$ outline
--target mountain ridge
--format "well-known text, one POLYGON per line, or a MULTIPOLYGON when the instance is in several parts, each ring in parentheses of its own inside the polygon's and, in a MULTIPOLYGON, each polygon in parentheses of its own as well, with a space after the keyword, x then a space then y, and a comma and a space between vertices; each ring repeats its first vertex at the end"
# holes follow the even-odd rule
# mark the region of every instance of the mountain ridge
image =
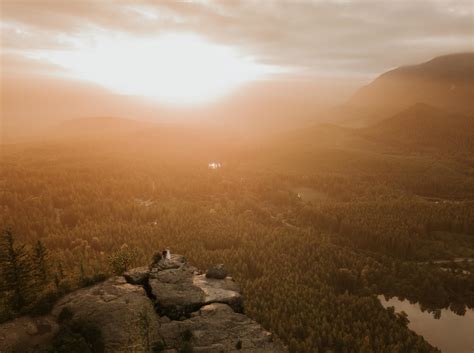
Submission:
MULTIPOLYGON (((455 113, 470 114, 474 111, 474 52, 453 54, 436 57, 426 62, 419 64, 403 66, 388 71, 380 75, 367 85, 355 92, 345 105, 347 112, 361 110, 365 113, 354 120, 365 121, 366 126, 372 123, 402 111, 417 103, 424 103, 440 109, 455 113)), ((351 124, 356 123, 347 116, 343 118, 344 123, 351 124)))
POLYGON ((455 113, 444 111, 423 103, 418 103, 388 118, 378 122, 373 125, 362 130, 364 135, 370 138, 374 138, 386 144, 394 144, 401 147, 408 146, 412 149, 429 149, 433 151, 440 151, 456 153, 460 152, 468 154, 474 149, 474 139, 472 138, 474 129, 474 116, 465 114, 455 113))

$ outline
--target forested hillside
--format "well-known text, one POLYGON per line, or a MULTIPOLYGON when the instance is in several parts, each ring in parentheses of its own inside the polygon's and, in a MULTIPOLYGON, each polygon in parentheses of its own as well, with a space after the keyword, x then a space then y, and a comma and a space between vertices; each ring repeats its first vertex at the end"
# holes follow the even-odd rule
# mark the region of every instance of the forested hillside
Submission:
POLYGON ((460 314, 474 306, 473 262, 439 265, 430 260, 474 257, 474 205, 472 201, 473 179, 460 162, 446 157, 431 165, 432 156, 417 157, 370 152, 343 144, 338 151, 322 148, 309 154, 301 151, 297 159, 288 159, 276 150, 266 160, 260 159, 264 149, 250 146, 230 152, 220 151, 220 160, 209 160, 207 148, 171 154, 173 143, 164 149, 161 140, 153 144, 151 139, 116 143, 85 142, 4 147, 2 160, 0 224, 3 230, 10 229, 15 242, 12 247, 6 232, 2 234, 2 274, 11 270, 12 259, 6 256, 9 248, 18 253, 29 272, 16 280, 6 277, 2 286, 2 321, 22 313, 38 314, 46 311, 58 296, 77 287, 91 284, 127 267, 147 264, 154 250, 166 247, 185 255, 200 268, 223 262, 242 286, 248 314, 284 340, 292 352, 437 352, 435 348, 407 328, 406 317, 383 308, 376 295, 398 296, 419 302, 435 314, 442 308, 450 307, 460 314), (22 301, 18 302, 15 287, 21 288, 22 301), (443 172, 433 176, 432 170, 443 172))
POLYGON ((358 107, 364 107, 367 112, 375 113, 382 119, 388 115, 395 114, 417 103, 424 103, 445 110, 465 114, 472 114, 472 100, 474 93, 474 56, 472 52, 440 56, 423 63, 399 67, 384 73, 369 84, 357 91, 347 104, 358 107))
POLYGON ((474 0, 369 0, 187 1, 0 0, 0 353, 474 353, 474 0))
POLYGON ((402 149, 406 152, 427 152, 448 155, 456 155, 457 158, 472 158, 471 153, 474 149, 474 140, 471 135, 474 130, 474 117, 472 113, 468 115, 451 113, 446 111, 440 110, 424 104, 419 103, 399 113, 392 117, 375 124, 369 128, 363 129, 367 137, 386 144, 390 144, 396 148, 402 149))

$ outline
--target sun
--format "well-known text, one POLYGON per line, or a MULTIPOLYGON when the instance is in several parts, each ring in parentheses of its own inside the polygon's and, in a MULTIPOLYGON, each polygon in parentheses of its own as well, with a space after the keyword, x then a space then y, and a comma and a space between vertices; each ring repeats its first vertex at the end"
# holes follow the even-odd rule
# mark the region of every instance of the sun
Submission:
POLYGON ((64 50, 46 50, 30 53, 30 57, 48 61, 63 68, 68 75, 81 80, 92 81, 120 94, 143 96, 170 103, 195 103, 206 102, 227 94, 243 83, 260 79, 277 71, 274 67, 258 63, 251 57, 244 55, 233 47, 215 44, 195 34, 174 33, 152 38, 129 37, 117 34, 104 36, 98 35, 78 36, 69 39, 69 48, 64 50))

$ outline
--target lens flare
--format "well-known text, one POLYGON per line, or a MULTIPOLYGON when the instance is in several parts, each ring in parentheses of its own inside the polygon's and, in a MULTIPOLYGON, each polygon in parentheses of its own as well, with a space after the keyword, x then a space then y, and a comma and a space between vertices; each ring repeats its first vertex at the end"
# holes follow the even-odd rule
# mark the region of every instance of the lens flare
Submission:
POLYGON ((30 57, 47 61, 63 68, 71 77, 94 82, 121 94, 151 97, 170 103, 195 103, 208 101, 227 94, 240 85, 249 81, 261 79, 279 70, 274 67, 257 63, 253 58, 242 55, 232 47, 214 44, 194 34, 169 34, 154 38, 142 38, 119 36, 81 36, 70 39, 73 46, 70 50, 46 50, 30 53, 30 57))

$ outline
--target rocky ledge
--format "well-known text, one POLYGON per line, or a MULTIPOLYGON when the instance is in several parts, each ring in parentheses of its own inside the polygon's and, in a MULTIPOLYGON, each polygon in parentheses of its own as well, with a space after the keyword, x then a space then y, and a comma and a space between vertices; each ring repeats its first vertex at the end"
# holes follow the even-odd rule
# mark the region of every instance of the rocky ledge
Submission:
POLYGON ((34 345, 44 345, 51 341, 58 331, 65 312, 69 312, 73 320, 87 321, 99 328, 102 336, 105 352, 206 352, 210 353, 231 352, 288 352, 279 340, 243 313, 244 307, 238 284, 230 277, 222 266, 208 270, 207 275, 190 265, 182 255, 174 255, 167 259, 161 259, 148 267, 137 268, 98 284, 72 292, 57 302, 50 315, 39 318, 22 317, 7 323, 0 325, 0 352, 9 350, 26 351, 34 345))

